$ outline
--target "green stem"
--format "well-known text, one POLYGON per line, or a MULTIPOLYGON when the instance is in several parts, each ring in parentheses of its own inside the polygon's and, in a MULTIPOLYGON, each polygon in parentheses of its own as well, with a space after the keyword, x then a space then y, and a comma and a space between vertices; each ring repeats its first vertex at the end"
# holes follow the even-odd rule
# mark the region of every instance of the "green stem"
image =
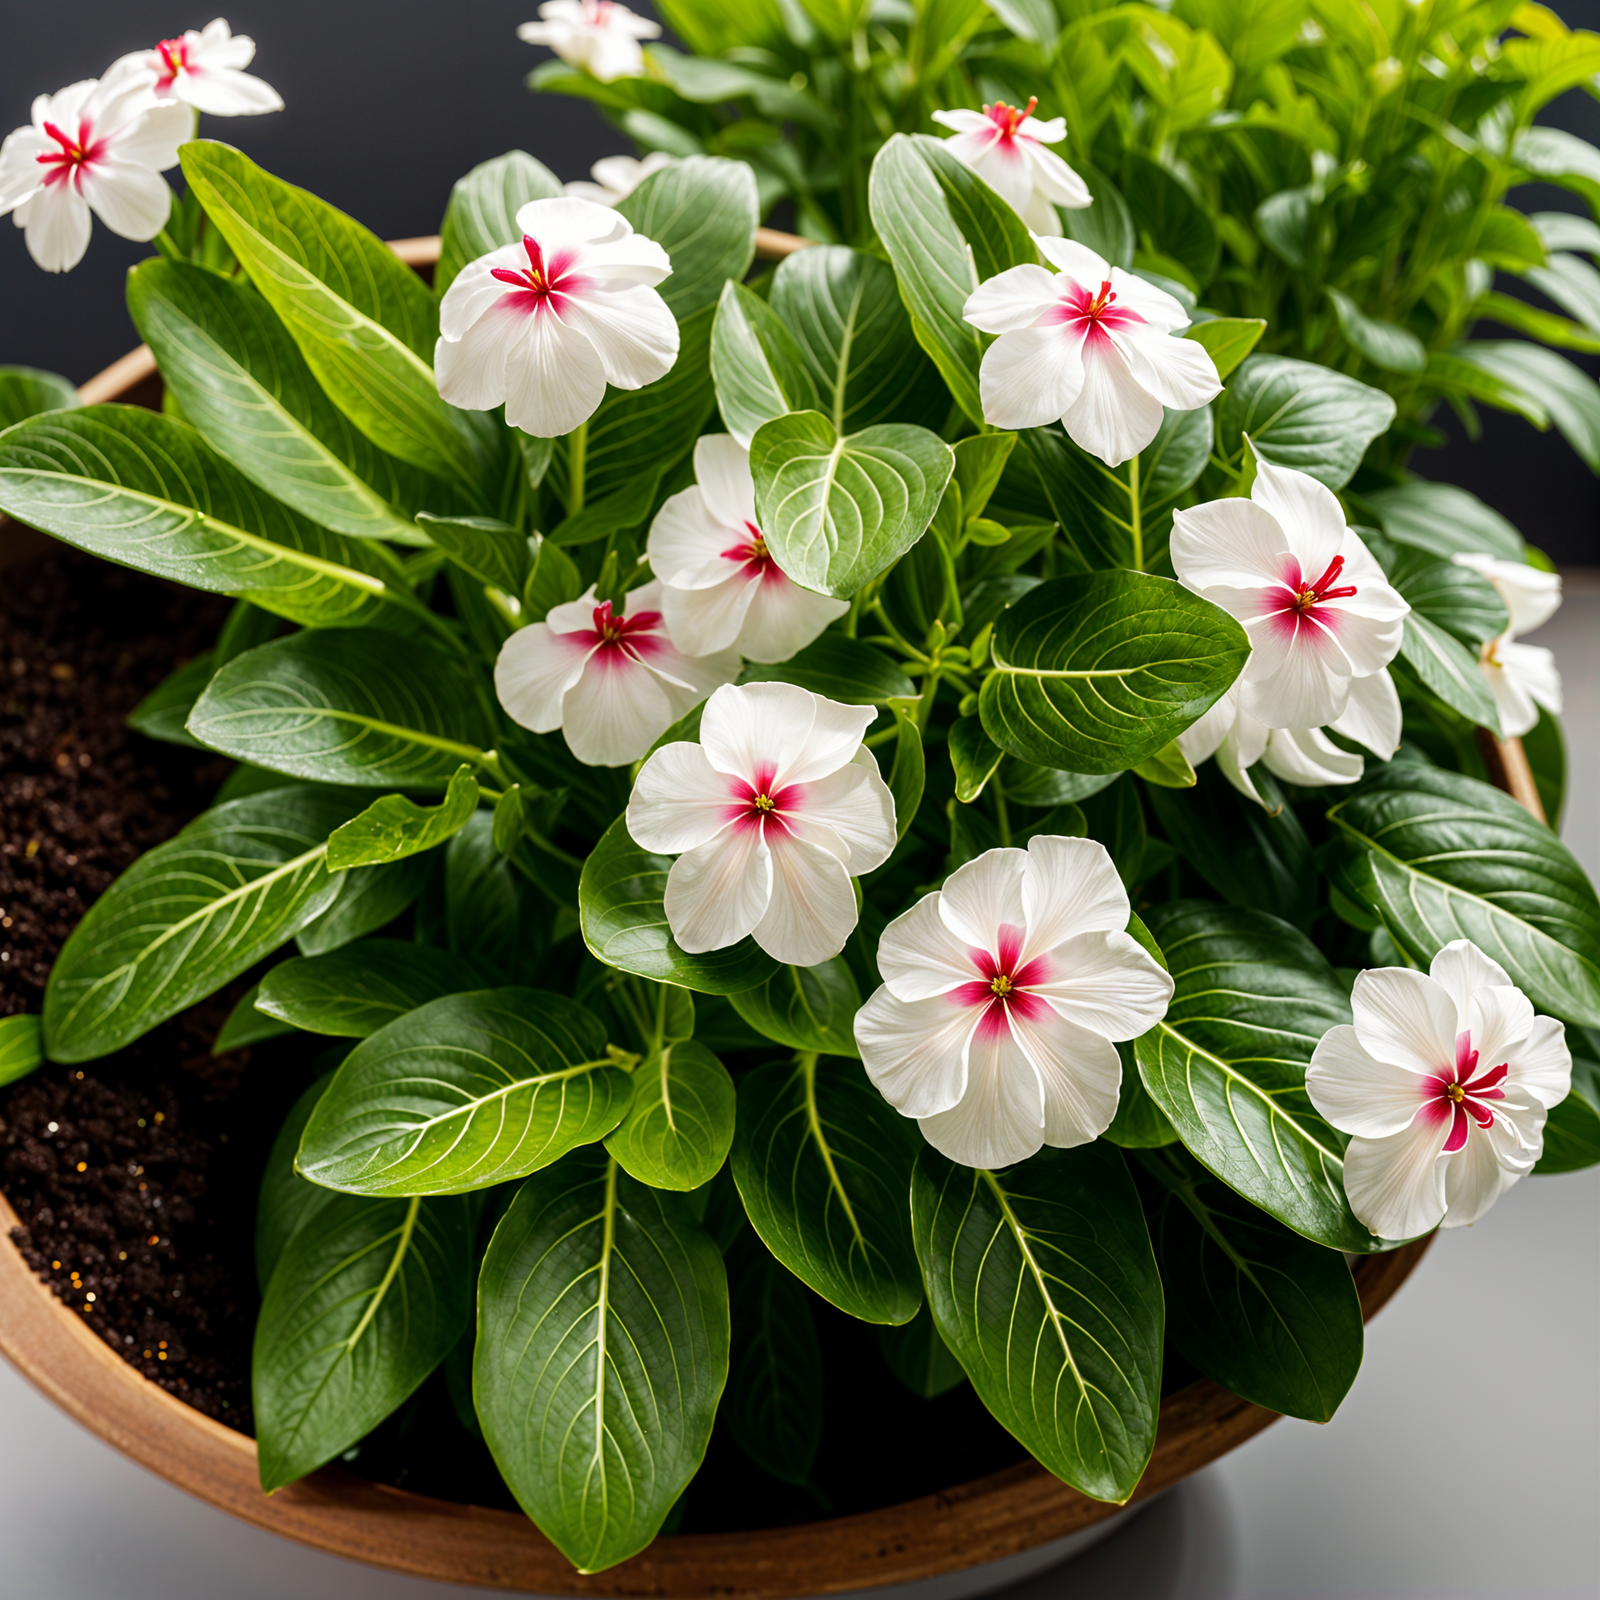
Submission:
POLYGON ((1010 847, 1012 839, 1008 808, 1001 783, 997 773, 989 779, 989 785, 995 800, 997 829, 1002 847, 1010 847))
POLYGON ((1140 478, 1140 457, 1136 455, 1129 460, 1130 528, 1134 570, 1144 571, 1144 558, 1140 478))
POLYGON ((581 423, 568 437, 569 455, 569 486, 567 509, 569 515, 574 515, 583 509, 585 502, 585 490, 588 422, 581 423))

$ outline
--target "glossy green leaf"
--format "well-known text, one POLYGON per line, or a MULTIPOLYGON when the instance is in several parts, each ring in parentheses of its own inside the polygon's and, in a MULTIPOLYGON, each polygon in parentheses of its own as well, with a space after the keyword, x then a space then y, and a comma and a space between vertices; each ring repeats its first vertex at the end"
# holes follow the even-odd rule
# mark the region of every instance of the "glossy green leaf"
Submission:
POLYGON ((297 633, 242 654, 216 674, 192 711, 188 729, 208 747, 261 767, 318 782, 444 790, 464 762, 477 765, 494 736, 478 682, 464 662, 379 630, 323 630, 297 633))
POLYGON ((1500 730, 1497 708, 1476 653, 1427 617, 1415 611, 1405 619, 1401 655, 1426 687, 1447 705, 1472 721, 1498 734, 1500 730))
POLYGON ((727 949, 692 955, 682 950, 670 934, 663 901, 671 859, 641 850, 628 835, 625 817, 619 817, 607 830, 584 863, 579 892, 583 936, 591 953, 600 961, 647 978, 713 994, 729 994, 761 984, 778 966, 750 937, 727 949))
POLYGON ((1330 1421, 1355 1378, 1363 1357, 1363 1308, 1348 1266, 1340 1254, 1304 1239, 1244 1201, 1189 1160, 1170 1152, 1143 1161, 1165 1188, 1151 1224, 1166 1302, 1168 1340, 1190 1364, 1244 1399, 1276 1412, 1317 1422, 1330 1421))
POLYGON ((1529 174, 1566 188, 1580 195, 1596 214, 1600 216, 1600 149, 1571 133, 1555 127, 1533 126, 1522 128, 1517 134, 1511 149, 1516 165, 1529 174))
POLYGON ((461 768, 450 778, 444 800, 435 806, 420 806, 400 795, 386 795, 329 836, 327 863, 330 871, 337 872, 354 867, 389 863, 436 847, 461 829, 476 811, 480 795, 479 784, 466 766, 461 768))
POLYGON ((460 411, 439 398, 431 362, 438 331, 436 304, 422 281, 370 232, 321 200, 266 173, 238 151, 213 141, 192 141, 181 150, 184 177, 258 289, 288 329, 328 398, 379 448, 429 472, 456 480, 472 492, 481 481, 496 481, 504 430, 488 415, 460 411))
POLYGON ((1138 152, 1130 152, 1125 161, 1122 191, 1138 231, 1148 235, 1157 250, 1178 260, 1203 288, 1216 273, 1220 250, 1216 229, 1203 206, 1186 183, 1168 169, 1138 152))
POLYGON ((38 1015, 22 1013, 0 1018, 0 1086, 15 1082, 28 1075, 42 1065, 45 1060, 42 1021, 38 1015))
POLYGON ((331 1080, 331 1072, 319 1078, 299 1096, 275 1136, 262 1175, 256 1210, 254 1249, 257 1281, 263 1295, 288 1242, 310 1216, 338 1198, 335 1192, 311 1183, 294 1170, 294 1160, 306 1122, 331 1080))
POLYGON ((1160 1391, 1163 1314, 1161 1286, 1138 1196, 1119 1150, 1100 1141, 1074 1150, 1047 1150, 1002 1174, 959 1166, 925 1147, 917 1158, 910 1199, 915 1239, 934 1321, 990 1413, 1056 1476, 1093 1498, 1121 1502, 1131 1495, 1153 1450, 1160 1391))
POLYGON ((392 939, 364 939, 322 955, 290 959, 270 969, 258 987, 254 1004, 260 1013, 307 1032, 363 1039, 409 1012, 435 999, 483 987, 481 977, 469 963, 451 951, 392 939))
POLYGON ((983 282, 1016 265, 1036 262, 1039 256, 1026 227, 1013 208, 944 148, 940 140, 918 135, 895 134, 874 159, 869 185, 871 221, 889 256, 917 338, 937 366, 961 410, 977 425, 984 422, 978 383, 979 365, 988 340, 962 318, 967 297, 983 282))
POLYGON ((334 874, 338 892, 332 903, 295 935, 295 945, 302 955, 311 956, 334 951, 366 935, 380 931, 396 920, 420 895, 429 876, 430 864, 415 856, 392 863, 353 868, 334 874))
POLYGON ((164 383, 181 406, 182 414, 214 448, 263 490, 320 526, 348 536, 421 543, 410 514, 423 499, 449 496, 451 491, 377 448, 325 395, 286 328, 265 301, 246 286, 193 263, 157 259, 144 262, 129 275, 128 306, 140 333, 158 358, 164 383))
POLYGON ((1186 789, 1194 787, 1197 781, 1196 772, 1177 743, 1173 741, 1139 763, 1132 769, 1137 776, 1153 787, 1169 789, 1186 789))
POLYGON ((296 1031, 293 1025, 255 1009, 261 987, 259 983, 250 987, 235 1004, 213 1042, 212 1054, 218 1056, 296 1031))
POLYGON ((1124 1043, 1117 1046, 1122 1060, 1122 1078, 1117 1112, 1102 1137, 1124 1149, 1146 1149, 1157 1148, 1177 1142, 1178 1136, 1171 1123, 1150 1096, 1138 1074, 1132 1044, 1124 1043))
POLYGON ((76 408, 80 404, 76 388, 66 378, 53 373, 25 366, 0 365, 0 432, 36 415, 52 410, 76 408))
POLYGON ((915 697, 917 689, 893 660, 878 649, 841 633, 825 633, 785 662, 773 664, 751 663, 744 669, 740 683, 779 681, 792 683, 841 703, 882 705, 890 699, 915 697))
POLYGON ((1453 485, 1414 479, 1396 486, 1368 492, 1361 497, 1377 516, 1389 539, 1447 558, 1458 552, 1480 552, 1511 560, 1524 559, 1524 544, 1516 529, 1502 516, 1466 490, 1453 485))
POLYGON ((1520 396, 1528 396, 1549 419, 1590 469, 1600 473, 1600 384, 1570 360, 1556 352, 1525 341, 1474 341, 1456 346, 1449 354, 1520 396))
POLYGON ((560 181, 540 162, 518 149, 475 166, 453 186, 441 230, 440 253, 434 276, 435 293, 442 296, 464 266, 495 249, 520 241, 515 216, 522 206, 534 200, 560 197, 564 192, 560 181))
POLYGON ((307 1474, 354 1445, 406 1400, 435 1368, 471 1321, 472 1255, 468 1205, 458 1198, 373 1200, 340 1194, 305 1217, 282 1250, 263 1297, 252 1360, 252 1398, 262 1487, 269 1492, 307 1474))
POLYGON ((752 263, 759 207, 754 173, 746 162, 695 155, 652 174, 616 206, 637 233, 658 242, 670 257, 672 272, 658 291, 680 321, 705 308, 715 307, 727 281, 741 281, 752 263))
POLYGON ((367 1195, 464 1193, 525 1176, 552 1163, 578 1145, 597 1142, 617 1126, 627 1109, 633 1086, 627 1074, 608 1060, 603 1030, 592 1014, 566 997, 531 989, 513 988, 448 995, 409 1012, 370 1035, 348 1056, 306 1128, 297 1170, 326 1187, 367 1195))
POLYGON ((1194 323, 1182 335, 1200 344, 1211 357, 1219 379, 1224 381, 1252 350, 1266 329, 1266 320, 1258 318, 1230 318, 1218 317, 1194 323))
POLYGON ((730 1342, 727 1285, 721 1255, 681 1197, 638 1185, 600 1152, 582 1150, 524 1183, 488 1245, 480 1278, 473 1398, 494 1460, 525 1511, 579 1571, 598 1571, 645 1548, 701 1463, 727 1376, 730 1342))
POLYGON ((143 855, 94 903, 68 939, 52 970, 42 1013, 49 1058, 71 1064, 111 1053, 220 987, 290 938, 336 899, 340 884, 324 868, 325 837, 360 804, 347 792, 294 786, 216 806, 187 826, 177 836, 143 855))
POLYGON ((1253 355, 1239 367, 1216 407, 1219 446, 1231 459, 1242 455, 1246 435, 1257 455, 1275 465, 1303 471, 1335 491, 1342 488, 1356 470, 1370 442, 1389 428, 1397 411, 1392 397, 1327 367, 1278 355, 1253 355))
POLYGON ((860 1057, 853 1033, 854 1016, 861 1003, 855 979, 843 957, 836 957, 812 967, 781 966, 763 985, 730 996, 731 1004, 743 1020, 764 1037, 793 1049, 841 1056, 860 1057))
POLYGON ((633 1097, 621 1124, 606 1139, 606 1148, 630 1175, 653 1188, 686 1191, 701 1188, 720 1169, 731 1145, 735 1121, 735 1088, 729 1073, 713 1053, 693 1040, 681 1040, 644 1059, 634 1071, 633 1097))
POLYGON ((858 1064, 807 1055, 796 1063, 767 1065, 741 1077, 732 1170, 749 1219, 767 1248, 811 1289, 848 1314, 869 1322, 896 1324, 909 1321, 921 1303, 921 1287, 912 1246, 906 1199, 918 1138, 914 1127, 884 1103, 858 1064))
POLYGON ((1533 1171, 1542 1176, 1583 1169, 1600 1163, 1600 1043, 1590 1031, 1569 1030, 1567 1039, 1572 1061, 1572 1087, 1568 1097, 1551 1110, 1544 1129, 1543 1152, 1533 1171))
POLYGON ((1352 1215, 1342 1187, 1344 1141, 1316 1113, 1304 1088, 1305 1069, 1325 1031, 1350 1019, 1346 990, 1317 948, 1286 922, 1262 912, 1199 902, 1177 902, 1150 913, 1147 920, 1167 958, 1176 988, 1165 1019, 1134 1044, 1143 1083, 1193 1156, 1237 1193, 1305 1237, 1332 1248, 1362 1253, 1386 1247, 1352 1215))
POLYGON ((440 517, 423 511, 416 520, 419 527, 461 570, 519 600, 533 572, 533 556, 528 537, 518 528, 491 518, 462 516, 440 517))
POLYGON ((751 461, 759 520, 767 543, 786 574, 805 588, 846 599, 903 555, 926 531, 953 470, 954 456, 938 435, 908 424, 881 424, 841 437, 824 415, 811 411, 790 414, 762 425, 752 440, 751 461))
POLYGON ((966 1373, 939 1333, 931 1313, 924 1308, 909 1323, 896 1327, 879 1327, 878 1332, 879 1347, 895 1377, 920 1398, 933 1399, 966 1382, 966 1373))
POLYGON ((1133 220, 1120 190, 1109 177, 1092 166, 1079 164, 1078 168, 1093 197, 1093 204, 1083 208, 1056 208, 1063 236, 1083 244, 1112 265, 1126 270, 1131 269, 1138 242, 1133 220))
POLYGON ((734 1356, 726 1395, 719 1416, 738 1445, 757 1466, 780 1481, 804 1486, 809 1480, 822 1437, 825 1395, 822 1354, 806 1289, 752 1236, 746 1233, 729 1251, 727 1261, 734 1356))
POLYGON ((8 432, 0 446, 0 508, 25 523, 99 557, 208 592, 238 595, 279 616, 313 627, 362 624, 418 609, 405 585, 401 567, 382 545, 329 532, 265 495, 186 424, 139 407, 105 405, 46 415, 8 432))
POLYGON ((1503 633, 1510 623, 1506 605, 1492 584, 1475 570, 1452 561, 1437 559, 1425 551, 1409 548, 1384 554, 1389 579, 1411 606, 1414 615, 1421 615, 1473 647, 1503 633))
POLYGON ((1568 847, 1510 797, 1479 781, 1408 759, 1375 769, 1356 795, 1328 813, 1342 847, 1334 878, 1341 891, 1378 917, 1410 960, 1424 969, 1445 943, 1466 937, 1499 964, 1540 1009, 1588 1026, 1600 1025, 1600 899, 1568 847))
POLYGON ((711 359, 719 409, 729 432, 748 448, 752 436, 763 423, 788 412, 819 409, 817 391, 795 337, 764 300, 739 283, 731 281, 724 286, 713 325, 711 359))
POLYGON ((427 910, 442 913, 441 922, 417 929, 429 941, 443 943, 493 977, 509 984, 538 969, 548 939, 551 899, 568 906, 575 897, 576 878, 569 864, 527 848, 520 857, 524 865, 515 865, 496 845, 493 816, 480 809, 446 845, 442 909, 434 897, 427 910))
POLYGON ((1428 350, 1419 337, 1409 329, 1385 320, 1368 316, 1356 302, 1341 291, 1330 286, 1325 291, 1334 308, 1341 333, 1355 351, 1381 370, 1409 374, 1421 373, 1427 368, 1428 350))
POLYGON ((173 671, 129 712, 126 720, 129 727, 148 738, 202 748, 199 742, 186 729, 187 718, 196 700, 212 676, 215 662, 215 653, 208 649, 173 671))
POLYGON ((925 757, 921 731, 914 719, 897 705, 891 708, 895 720, 896 734, 893 757, 888 770, 882 773, 894 803, 898 838, 903 840, 910 829, 920 807, 926 783, 925 757))
POLYGON ((1172 741, 1218 699, 1239 673, 1250 650, 1243 628, 1221 610, 1170 580, 1123 571, 1109 571, 1049 581, 1030 591, 1001 615, 990 647, 995 669, 984 681, 979 700, 984 729, 998 746, 1023 760, 1076 772, 1115 772, 1137 764, 1172 741))
POLYGON ((958 719, 950 728, 948 748, 956 779, 956 798, 966 804, 971 804, 979 797, 1001 763, 1004 753, 989 737, 978 717, 958 719))

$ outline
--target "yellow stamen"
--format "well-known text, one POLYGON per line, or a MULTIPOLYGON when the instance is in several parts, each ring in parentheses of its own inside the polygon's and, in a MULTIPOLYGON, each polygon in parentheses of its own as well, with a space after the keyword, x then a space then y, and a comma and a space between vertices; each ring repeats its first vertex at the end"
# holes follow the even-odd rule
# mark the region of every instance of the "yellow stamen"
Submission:
POLYGON ((763 794, 757 796, 754 802, 755 808, 762 812, 770 812, 775 809, 774 802, 769 796, 763 794))
POLYGON ((1012 990, 1012 980, 1007 975, 1001 975, 993 979, 990 986, 993 994, 1000 997, 1006 997, 1012 990))

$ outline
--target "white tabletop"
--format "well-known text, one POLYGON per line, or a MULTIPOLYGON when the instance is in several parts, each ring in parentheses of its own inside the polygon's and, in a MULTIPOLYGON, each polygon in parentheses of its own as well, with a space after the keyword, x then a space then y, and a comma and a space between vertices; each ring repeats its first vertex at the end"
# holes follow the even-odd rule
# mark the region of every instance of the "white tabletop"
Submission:
MULTIPOLYGON (((1368 1330, 1366 1362, 1336 1419, 1321 1427, 1288 1419, 1179 1488, 1081 1560, 1012 1591, 1017 1600, 1345 1600, 1355 1597, 1513 1597, 1517 1600, 1595 1600, 1600 1579, 1600 1170, 1519 1183, 1479 1225, 1443 1234, 1415 1276, 1368 1330)), ((0 1363, 0 1600, 470 1600, 485 1592, 392 1576, 299 1547, 235 1521, 155 1479, 73 1424, 0 1363)), ((1537 640, 1555 647, 1567 681, 1572 767, 1565 834, 1593 876, 1600 877, 1600 584, 1569 584, 1569 603, 1537 640)))

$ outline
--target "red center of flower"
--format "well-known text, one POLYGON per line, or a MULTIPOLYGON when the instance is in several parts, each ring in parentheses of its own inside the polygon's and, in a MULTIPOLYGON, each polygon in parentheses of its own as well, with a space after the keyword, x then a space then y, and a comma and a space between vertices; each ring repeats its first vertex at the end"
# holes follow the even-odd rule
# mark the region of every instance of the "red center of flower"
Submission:
POLYGON ((998 102, 993 105, 984 105, 983 112, 991 121, 1000 140, 1009 141, 1016 137, 1020 125, 1031 116, 1038 103, 1036 96, 1031 98, 1025 108, 1020 109, 998 102))
POLYGON ((583 281, 573 270, 575 260, 571 252, 554 252, 547 258, 539 242, 525 234, 522 241, 530 265, 522 270, 500 267, 490 269, 493 277, 521 292, 524 310, 535 313, 543 309, 560 311, 566 297, 581 286, 583 281))
POLYGON ((1471 1047, 1470 1033, 1463 1031, 1457 1037, 1455 1062, 1442 1073, 1422 1079, 1423 1116, 1434 1124, 1450 1119, 1451 1127, 1443 1146, 1443 1153, 1454 1153, 1466 1146, 1472 1122, 1485 1131, 1494 1124, 1494 1110, 1487 1102, 1504 1100, 1505 1092, 1501 1086, 1508 1073, 1508 1062, 1492 1068, 1475 1078, 1480 1053, 1471 1047))
POLYGON ((764 833, 769 826, 786 835, 791 830, 785 812, 793 814, 804 795, 804 785, 789 784, 781 788, 775 786, 776 768, 768 763, 757 769, 753 782, 731 776, 727 781, 732 799, 726 813, 727 818, 738 830, 759 829, 764 833))
POLYGON ((1010 1030, 1012 1014, 1026 1022, 1040 1018, 1049 1010, 1045 1001, 1031 990, 1051 977, 1051 964, 1048 956, 1038 956, 1025 963, 1020 960, 1025 930, 1012 924, 1002 924, 998 930, 997 950, 992 953, 981 948, 971 948, 968 954, 981 977, 951 990, 950 999, 964 1007, 983 1007, 973 1037, 986 1044, 1010 1030))
POLYGON ((168 88, 180 73, 192 70, 189 54, 189 44, 184 38, 162 40, 156 48, 156 54, 160 61, 162 72, 157 85, 158 90, 168 88))
POLYGON ((46 122, 43 126, 44 133, 59 146, 58 150, 40 154, 35 158, 38 163, 50 169, 44 179, 44 187, 71 180, 85 167, 95 162, 104 152, 105 140, 93 141, 91 126, 86 122, 80 124, 77 138, 71 137, 55 123, 46 122))
POLYGON ((722 551, 722 558, 742 564, 743 568, 742 576, 747 580, 763 579, 780 580, 784 576, 771 556, 761 532, 755 524, 747 520, 744 525, 750 536, 748 540, 737 543, 722 551))
POLYGON ((1345 565, 1344 557, 1335 556, 1323 574, 1314 584, 1306 585, 1302 579, 1296 591, 1293 604, 1296 610, 1304 614, 1310 612, 1320 603, 1330 600, 1351 597, 1357 594, 1357 587, 1353 585, 1334 587, 1345 565))
POLYGON ((606 600, 593 609, 593 623, 597 646, 600 651, 622 652, 636 647, 641 641, 639 636, 652 633, 660 628, 662 620, 661 613, 647 610, 627 616, 614 616, 611 602, 606 600))
MULTIPOLYGON (((1338 609, 1329 606, 1328 602, 1353 597, 1359 592, 1356 585, 1337 585, 1345 564, 1344 558, 1336 555, 1316 582, 1306 582, 1298 560, 1287 557, 1280 586, 1267 591, 1263 603, 1263 615, 1272 617, 1274 630, 1291 643, 1297 641, 1302 623, 1312 623, 1329 633, 1336 633, 1342 619, 1338 609)), ((1307 637, 1313 643, 1322 638, 1322 634, 1314 632, 1307 637)))
POLYGON ((1071 279, 1063 279, 1064 285, 1059 302, 1042 320, 1058 322, 1081 334, 1088 344, 1109 344, 1109 330, 1141 324, 1147 319, 1129 308, 1116 304, 1117 296, 1108 279, 1102 281, 1096 291, 1071 279))

